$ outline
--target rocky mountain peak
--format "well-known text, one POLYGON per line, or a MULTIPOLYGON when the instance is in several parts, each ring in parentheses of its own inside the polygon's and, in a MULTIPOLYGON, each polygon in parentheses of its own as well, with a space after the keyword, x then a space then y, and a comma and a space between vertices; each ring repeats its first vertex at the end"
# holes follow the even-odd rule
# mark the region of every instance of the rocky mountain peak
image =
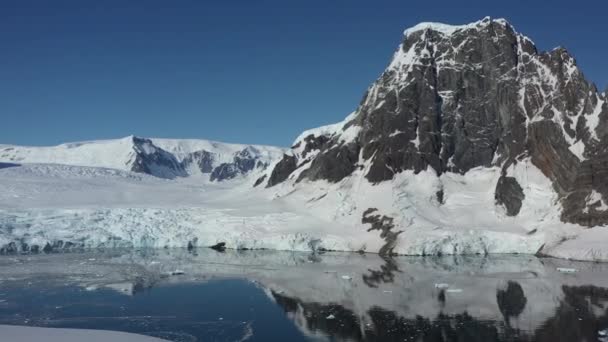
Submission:
MULTIPOLYGON (((586 224, 597 222, 588 215, 578 216, 585 198, 598 181, 592 176, 607 168, 597 163, 606 153, 608 108, 605 98, 591 82, 587 81, 568 51, 560 47, 548 52, 539 52, 532 40, 519 33, 506 20, 485 18, 476 22, 457 26, 434 23, 422 23, 404 31, 403 39, 386 69, 367 91, 356 111, 341 123, 305 132, 296 141, 285 162, 281 162, 269 179, 276 180, 325 180, 336 183, 360 169, 368 181, 375 184, 393 179, 395 175, 406 170, 419 171, 433 169, 438 176, 444 173, 464 174, 475 168, 500 167, 507 178, 509 166, 528 157, 552 181, 565 206, 574 206, 578 209, 565 209, 563 219, 586 224)), ((497 189, 507 192, 519 186, 503 179, 497 189)), ((513 196, 496 196, 521 201, 521 193, 513 196)), ((608 194, 608 184, 599 186, 608 194)), ((509 210, 509 214, 516 215, 518 210, 509 210)))

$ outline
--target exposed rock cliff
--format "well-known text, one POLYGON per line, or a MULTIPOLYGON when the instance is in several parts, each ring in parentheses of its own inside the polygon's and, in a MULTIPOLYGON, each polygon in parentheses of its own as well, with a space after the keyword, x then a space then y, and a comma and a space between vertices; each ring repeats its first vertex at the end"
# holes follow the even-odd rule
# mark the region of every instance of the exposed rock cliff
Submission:
POLYGON ((387 68, 367 92, 356 111, 341 123, 302 133, 280 166, 290 158, 295 158, 296 164, 292 176, 286 175, 284 168, 272 172, 282 174, 281 179, 339 182, 361 169, 367 182, 376 184, 393 179, 395 175, 410 169, 416 174, 424 170, 433 170, 438 177, 445 173, 465 174, 475 168, 501 168, 504 175, 495 186, 495 198, 498 205, 505 205, 508 215, 518 215, 524 195, 521 185, 509 173, 510 167, 526 159, 549 178, 563 208, 560 216, 563 221, 589 226, 608 223, 608 211, 604 211, 604 198, 608 198, 608 105, 605 97, 584 76, 577 66, 575 59, 562 47, 548 52, 539 52, 531 40, 518 32, 505 20, 485 18, 472 24, 458 26, 430 23, 423 23, 405 31, 403 40, 387 68))

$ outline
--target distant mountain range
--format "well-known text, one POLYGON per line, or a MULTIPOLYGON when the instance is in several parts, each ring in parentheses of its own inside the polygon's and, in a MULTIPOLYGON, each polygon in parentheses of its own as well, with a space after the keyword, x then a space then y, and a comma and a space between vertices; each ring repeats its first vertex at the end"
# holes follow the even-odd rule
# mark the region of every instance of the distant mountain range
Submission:
POLYGON ((93 167, 102 167, 147 174, 158 177, 170 179, 195 175, 208 175, 210 181, 222 181, 248 175, 253 171, 263 170, 275 159, 282 154, 282 149, 275 147, 231 144, 202 140, 153 139, 130 136, 120 139, 70 143, 49 147, 32 147, 0 145, 0 161, 16 163, 49 163, 93 167))

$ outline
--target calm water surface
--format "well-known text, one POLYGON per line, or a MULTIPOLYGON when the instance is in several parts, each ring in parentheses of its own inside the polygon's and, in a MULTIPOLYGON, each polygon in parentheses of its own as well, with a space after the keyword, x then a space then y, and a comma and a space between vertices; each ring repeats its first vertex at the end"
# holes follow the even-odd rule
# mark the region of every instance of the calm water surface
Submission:
POLYGON ((608 342, 608 273, 608 265, 516 256, 383 259, 375 255, 340 254, 332 253, 318 255, 284 252, 256 251, 221 253, 208 249, 196 251, 176 250, 146 250, 92 251, 61 254, 0 256, 0 324, 116 330, 144 334, 176 341, 422 341, 490 342, 495 341, 593 341, 608 342))

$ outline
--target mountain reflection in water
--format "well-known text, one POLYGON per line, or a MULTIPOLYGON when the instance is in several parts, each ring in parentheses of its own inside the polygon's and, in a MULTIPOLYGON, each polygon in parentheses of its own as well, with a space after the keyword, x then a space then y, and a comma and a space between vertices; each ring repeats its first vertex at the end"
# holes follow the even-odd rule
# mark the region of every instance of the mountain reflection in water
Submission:
POLYGON ((584 341, 608 341, 604 329, 608 328, 608 265, 519 256, 421 258, 417 257, 382 258, 376 255, 330 253, 311 255, 290 252, 250 251, 168 250, 136 250, 91 251, 61 254, 4 256, 0 258, 0 324, 9 324, 106 329, 143 333, 176 341, 245 341, 291 340, 464 342, 521 341, 571 342, 584 341))

